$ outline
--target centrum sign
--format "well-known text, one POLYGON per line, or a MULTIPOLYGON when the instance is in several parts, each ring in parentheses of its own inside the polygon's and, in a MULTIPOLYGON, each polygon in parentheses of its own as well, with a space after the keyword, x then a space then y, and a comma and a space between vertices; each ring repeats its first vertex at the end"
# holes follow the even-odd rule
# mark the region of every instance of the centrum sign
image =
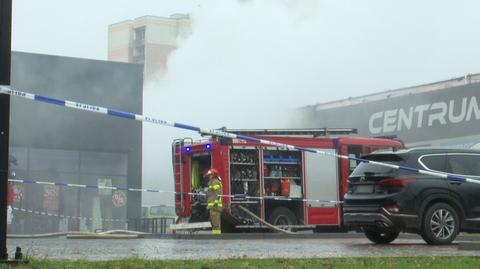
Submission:
POLYGON ((465 121, 480 120, 480 111, 476 96, 471 97, 465 97, 461 99, 453 99, 443 102, 437 102, 429 104, 424 104, 415 106, 411 106, 406 109, 402 108, 383 111, 373 113, 369 118, 368 126, 371 134, 378 134, 405 130, 409 130, 413 128, 420 128, 433 126, 434 124, 445 125, 451 123, 459 123, 465 121))
POLYGON ((352 98, 303 108, 301 112, 302 119, 296 121, 296 127, 340 127, 357 128, 360 136, 374 137, 385 136, 395 136, 404 141, 407 145, 437 145, 476 144, 480 142, 480 83, 465 84, 448 87, 453 82, 448 80, 446 84, 436 83, 437 89, 427 90, 419 86, 418 91, 414 88, 396 90, 356 98, 352 98))

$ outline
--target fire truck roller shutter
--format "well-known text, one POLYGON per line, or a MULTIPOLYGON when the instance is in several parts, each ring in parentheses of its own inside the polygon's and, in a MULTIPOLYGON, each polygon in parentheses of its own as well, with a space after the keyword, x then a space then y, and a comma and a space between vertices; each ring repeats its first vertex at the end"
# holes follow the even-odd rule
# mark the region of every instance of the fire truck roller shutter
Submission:
MULTIPOLYGON (((338 175, 338 164, 337 159, 332 157, 318 154, 306 153, 305 157, 307 192, 307 199, 315 199, 337 201, 339 198, 338 192, 339 188, 338 175)), ((322 203, 312 202, 308 202, 308 205, 312 207, 318 207, 322 205, 322 203)), ((324 152, 335 153, 335 149, 322 149, 324 152)))
MULTIPOLYGON (((331 201, 339 201, 339 186, 338 163, 337 159, 327 156, 318 154, 306 153, 305 157, 306 187, 306 199, 315 199, 331 201)), ((307 204, 308 224, 338 225, 339 221, 339 211, 335 204, 324 203, 320 202, 309 201, 307 204)), ((322 149, 323 152, 335 153, 335 149, 322 149)))

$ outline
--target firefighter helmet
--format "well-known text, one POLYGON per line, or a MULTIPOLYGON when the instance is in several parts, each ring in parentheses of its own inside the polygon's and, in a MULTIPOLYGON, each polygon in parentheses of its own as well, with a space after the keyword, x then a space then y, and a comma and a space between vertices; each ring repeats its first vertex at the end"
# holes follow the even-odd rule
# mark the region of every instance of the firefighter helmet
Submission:
POLYGON ((210 176, 218 176, 219 174, 218 170, 217 170, 213 168, 209 169, 206 173, 205 176, 209 177, 210 176))

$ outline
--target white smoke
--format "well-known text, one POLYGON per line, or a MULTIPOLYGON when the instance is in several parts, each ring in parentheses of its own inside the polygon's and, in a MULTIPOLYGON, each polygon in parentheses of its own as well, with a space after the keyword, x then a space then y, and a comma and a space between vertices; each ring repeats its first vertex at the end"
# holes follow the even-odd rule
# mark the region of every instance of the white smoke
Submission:
POLYGON ((288 1, 207 1, 192 14, 193 26, 193 34, 183 42, 170 58, 169 71, 164 81, 149 86, 146 92, 153 91, 164 100, 170 100, 164 105, 172 104, 171 99, 181 101, 182 108, 188 111, 195 111, 196 117, 190 113, 183 118, 175 112, 175 118, 212 127, 228 126, 247 128, 257 127, 262 128, 288 125, 282 119, 288 109, 310 102, 311 98, 304 94, 316 90, 310 85, 310 81, 318 76, 315 66, 320 64, 316 51, 319 45, 312 36, 318 36, 315 30, 316 20, 320 15, 319 9, 314 9, 315 5, 299 6, 288 1), (250 116, 255 116, 254 122, 250 116))
MULTIPOLYGON (((314 67, 320 61, 315 55, 319 42, 311 42, 313 36, 318 36, 315 27, 321 11, 315 1, 304 1, 301 5, 294 1, 261 1, 206 1, 192 13, 193 34, 181 43, 180 47, 169 57, 168 74, 161 80, 145 84, 144 103, 144 114, 160 118, 208 128, 216 128, 224 126, 231 128, 274 128, 289 127, 291 119, 289 116, 294 108, 311 102, 307 91, 316 91, 309 82, 317 76, 317 71, 314 67)), ((144 124, 144 169, 143 180, 145 185, 169 190, 173 190, 173 181, 171 161, 171 143, 174 138, 191 137, 198 138, 198 134, 144 124)), ((152 203, 158 198, 153 195, 145 195, 144 203, 152 203)), ((160 202, 171 204, 174 200, 170 197, 160 202)))

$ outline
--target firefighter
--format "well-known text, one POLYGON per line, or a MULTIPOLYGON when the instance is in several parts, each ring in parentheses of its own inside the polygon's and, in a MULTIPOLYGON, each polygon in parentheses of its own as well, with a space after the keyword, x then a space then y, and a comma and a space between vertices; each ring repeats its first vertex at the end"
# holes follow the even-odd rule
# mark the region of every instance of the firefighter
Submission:
POLYGON ((222 183, 217 170, 212 168, 208 170, 205 176, 208 180, 207 210, 209 211, 212 228, 212 234, 221 234, 221 214, 223 207, 223 200, 221 195, 223 194, 223 188, 222 183))

